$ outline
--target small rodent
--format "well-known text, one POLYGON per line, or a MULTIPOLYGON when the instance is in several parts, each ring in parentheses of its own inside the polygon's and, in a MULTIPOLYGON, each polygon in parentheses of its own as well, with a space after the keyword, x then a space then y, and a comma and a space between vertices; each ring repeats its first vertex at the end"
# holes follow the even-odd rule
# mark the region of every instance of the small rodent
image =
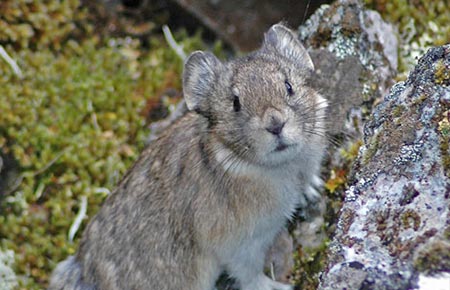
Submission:
POLYGON ((320 199, 315 188, 321 184, 319 173, 326 142, 324 123, 326 102, 316 91, 305 84, 305 78, 313 69, 313 64, 308 54, 292 31, 281 24, 276 24, 266 33, 262 47, 249 55, 224 63, 208 52, 193 52, 186 61, 183 76, 183 93, 189 112, 179 119, 146 148, 86 228, 77 253, 59 264, 52 275, 49 290, 108 290, 123 289, 168 290, 212 290, 220 274, 225 271, 236 280, 242 290, 287 290, 293 287, 272 280, 263 274, 265 252, 297 207, 306 207, 320 199))

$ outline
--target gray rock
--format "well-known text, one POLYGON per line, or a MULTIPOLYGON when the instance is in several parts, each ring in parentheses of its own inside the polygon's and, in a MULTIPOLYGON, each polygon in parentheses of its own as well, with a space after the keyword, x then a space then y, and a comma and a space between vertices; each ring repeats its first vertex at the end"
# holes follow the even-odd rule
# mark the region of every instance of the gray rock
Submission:
POLYGON ((317 74, 311 80, 311 84, 320 89, 331 103, 330 114, 333 118, 330 129, 333 134, 339 133, 343 131, 352 135, 360 135, 358 131, 366 116, 370 113, 373 103, 379 98, 385 94, 391 85, 397 69, 397 50, 398 46, 394 28, 383 21, 377 12, 364 9, 363 4, 357 0, 342 0, 334 2, 331 6, 325 5, 318 9, 305 24, 299 28, 299 38, 306 45, 315 65, 317 74), (355 121, 347 118, 352 109, 363 113, 362 119, 358 123, 358 128, 354 128, 355 121))
POLYGON ((364 127, 364 144, 361 148, 351 176, 352 184, 346 192, 346 199, 342 208, 335 237, 330 245, 329 264, 321 279, 320 289, 410 289, 416 287, 419 273, 430 275, 450 271, 450 122, 450 45, 431 49, 420 60, 406 82, 396 84, 386 98, 375 110, 371 119, 364 127))
POLYGON ((13 191, 19 186, 21 182, 23 177, 19 171, 19 166, 16 160, 9 154, 2 154, 2 148, 0 148, 0 204, 3 198, 13 191))
POLYGON ((272 25, 281 21, 285 21, 292 26, 297 26, 306 19, 303 18, 312 12, 322 4, 332 2, 329 0, 307 0, 285 1, 257 0, 172 0, 196 17, 203 24, 238 51, 250 51, 256 49, 261 43, 263 33, 272 25))

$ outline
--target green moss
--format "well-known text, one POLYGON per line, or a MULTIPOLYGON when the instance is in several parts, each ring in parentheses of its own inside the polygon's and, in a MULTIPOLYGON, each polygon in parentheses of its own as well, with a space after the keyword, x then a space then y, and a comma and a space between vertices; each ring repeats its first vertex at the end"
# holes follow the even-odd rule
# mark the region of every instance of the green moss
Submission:
POLYGON ((441 58, 435 65, 435 83, 439 85, 449 85, 450 77, 450 68, 445 65, 443 60, 441 58))
POLYGON ((394 109, 393 107, 392 114, 394 118, 398 118, 405 112, 406 108, 406 107, 401 105, 397 105, 394 109))
POLYGON ((448 24, 450 21, 450 12, 447 0, 428 1, 426 0, 394 0, 390 1, 384 0, 363 0, 368 7, 378 10, 384 18, 397 26, 400 33, 400 40, 401 46, 399 49, 399 78, 404 79, 409 71, 413 68, 417 61, 416 58, 424 54, 429 47, 442 45, 448 43, 450 36, 450 27, 448 24))
POLYGON ((68 39, 76 35, 82 36, 91 29, 84 21, 87 15, 86 11, 82 6, 80 0, 67 0, 65 1, 53 0, 42 1, 38 0, 2 0, 0 3, 0 35, 0 44, 6 44, 11 45, 16 48, 22 48, 43 49, 49 47, 56 49, 60 49, 62 44, 68 39))
POLYGON ((448 271, 450 268, 450 244, 448 241, 435 239, 429 242, 421 249, 417 255, 414 260, 414 268, 418 271, 425 274, 430 275, 448 271))
MULTIPOLYGON (((8 51, 22 69, 24 77, 20 80, 4 61, 0 58, 0 97, 0 143, 3 154, 10 154, 18 161, 22 180, 14 192, 0 200, 0 250, 12 250, 15 254, 15 270, 21 281, 20 289, 41 289, 47 285, 49 275, 57 262, 74 253, 82 227, 72 244, 68 240, 68 231, 79 209, 81 196, 86 196, 88 200, 88 216, 93 217, 105 197, 105 192, 112 190, 122 174, 134 161, 143 147, 148 134, 145 128, 145 117, 142 113, 148 99, 158 97, 157 93, 167 84, 179 90, 182 62, 160 37, 150 41, 150 50, 144 50, 138 41, 130 39, 99 40, 95 37, 79 43, 69 39, 59 52, 48 49, 36 51, 25 49, 16 52, 9 47, 8 51)), ((198 37, 191 39, 184 37, 182 43, 187 51, 203 48, 198 37)))
POLYGON ((438 128, 440 143, 440 150, 442 162, 445 174, 449 177, 450 177, 450 119, 449 121, 450 111, 448 110, 444 112, 441 114, 442 118, 438 123, 438 128))
POLYGON ((442 161, 443 166, 445 174, 448 177, 450 177, 450 137, 447 136, 446 138, 441 138, 440 143, 440 149, 442 161))
POLYGON ((294 263, 295 263, 291 279, 296 286, 301 289, 308 290, 313 290, 317 289, 319 282, 319 273, 325 268, 326 260, 326 252, 328 245, 328 241, 324 241, 321 246, 311 249, 307 249, 299 246, 294 254, 294 263))
POLYGON ((376 135, 372 136, 370 140, 362 158, 362 162, 363 164, 367 164, 375 155, 380 145, 380 137, 377 133, 376 135))

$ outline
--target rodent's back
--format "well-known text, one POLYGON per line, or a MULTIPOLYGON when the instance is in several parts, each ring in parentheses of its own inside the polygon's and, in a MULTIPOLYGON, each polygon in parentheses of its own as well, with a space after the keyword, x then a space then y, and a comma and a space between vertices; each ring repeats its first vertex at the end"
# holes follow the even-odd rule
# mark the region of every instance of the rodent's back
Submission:
MULTIPOLYGON (((83 266, 83 276, 88 282, 97 283, 100 289, 146 289, 150 284, 156 289, 164 290, 167 285, 175 285, 180 272, 190 272, 181 266, 194 259, 197 254, 194 231, 193 206, 188 202, 197 200, 195 188, 199 186, 199 167, 193 169, 191 164, 200 164, 202 157, 198 147, 201 125, 195 124, 196 114, 187 114, 175 124, 163 135, 146 149, 131 170, 125 176, 115 191, 107 199, 97 215, 91 221, 82 238, 77 258, 83 266), (136 272, 141 279, 123 280, 129 272, 136 272), (167 265, 167 257, 173 257, 171 263, 167 265), (164 278, 172 280, 166 282, 164 278)), ((187 283, 184 279, 181 283, 187 283)))

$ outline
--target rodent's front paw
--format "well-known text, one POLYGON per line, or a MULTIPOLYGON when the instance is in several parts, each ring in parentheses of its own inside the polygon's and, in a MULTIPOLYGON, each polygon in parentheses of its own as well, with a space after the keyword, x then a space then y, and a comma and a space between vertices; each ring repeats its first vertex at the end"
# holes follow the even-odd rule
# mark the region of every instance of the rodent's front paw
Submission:
POLYGON ((308 186, 305 191, 305 195, 307 199, 310 204, 314 204, 318 203, 321 199, 321 195, 317 189, 312 186, 308 186))
POLYGON ((310 204, 311 203, 314 204, 320 201, 322 197, 320 193, 320 190, 323 186, 323 182, 321 178, 317 176, 314 176, 311 181, 309 185, 307 187, 305 191, 305 195, 310 204))
POLYGON ((311 182, 314 187, 317 188, 322 188, 324 185, 324 181, 319 176, 315 175, 314 176, 312 179, 312 182, 311 182))

